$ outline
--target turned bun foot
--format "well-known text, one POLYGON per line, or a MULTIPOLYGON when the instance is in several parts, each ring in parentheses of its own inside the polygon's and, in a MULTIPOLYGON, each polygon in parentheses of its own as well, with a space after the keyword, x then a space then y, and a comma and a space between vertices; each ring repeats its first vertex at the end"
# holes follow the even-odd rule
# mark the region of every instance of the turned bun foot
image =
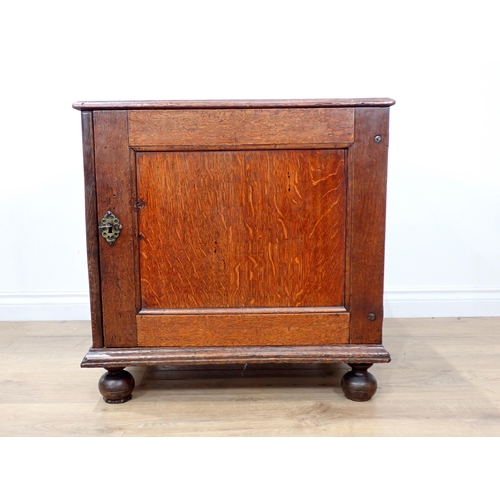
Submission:
POLYGON ((102 375, 99 381, 99 390, 102 395, 105 402, 111 404, 117 404, 124 403, 130 400, 132 392, 135 386, 135 382, 133 376, 122 368, 110 368, 107 372, 102 375))
POLYGON ((373 364, 348 364, 352 369, 352 371, 346 373, 342 379, 341 386, 346 397, 351 400, 361 402, 370 400, 377 390, 377 382, 374 376, 367 371, 373 364))

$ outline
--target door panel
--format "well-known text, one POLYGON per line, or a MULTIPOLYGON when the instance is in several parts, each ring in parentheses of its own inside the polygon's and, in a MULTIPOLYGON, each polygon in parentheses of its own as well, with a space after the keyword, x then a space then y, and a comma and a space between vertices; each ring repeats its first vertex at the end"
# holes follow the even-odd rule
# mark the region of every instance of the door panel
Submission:
POLYGON ((346 189, 343 150, 324 149, 320 150, 209 151, 201 152, 154 152, 136 153, 138 194, 142 208, 139 214, 141 295, 143 312, 150 309, 341 306, 344 298, 346 189))

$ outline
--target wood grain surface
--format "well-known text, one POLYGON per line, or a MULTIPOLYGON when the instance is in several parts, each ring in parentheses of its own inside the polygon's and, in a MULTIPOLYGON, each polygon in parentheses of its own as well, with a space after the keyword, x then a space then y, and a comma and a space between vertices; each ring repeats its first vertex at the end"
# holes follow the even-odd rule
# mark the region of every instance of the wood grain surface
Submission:
POLYGON ((139 216, 140 256, 143 308, 338 306, 343 304, 344 284, 344 258, 345 196, 344 151, 322 150, 318 151, 275 151, 138 153, 138 190, 142 208, 139 216))
POLYGON ((355 98, 353 99, 303 99, 281 100, 195 100, 184 101, 180 100, 169 101, 165 100, 133 101, 82 101, 73 103, 73 108, 81 110, 89 110, 104 109, 108 110, 147 109, 215 109, 234 108, 238 109, 253 108, 285 108, 334 107, 367 107, 374 106, 378 107, 395 105, 395 101, 390 98, 355 98))
POLYGON ((167 315, 137 315, 137 335, 139 347, 166 346, 170 347, 221 346, 273 346, 326 345, 347 343, 349 339, 349 313, 326 313, 292 314, 276 313, 272 314, 225 314, 167 315))
POLYGON ((92 112, 84 111, 81 116, 82 122, 83 151, 84 169, 85 193, 86 225, 87 258, 91 312, 92 335, 93 345, 96 348, 104 346, 102 318, 101 290, 99 254, 97 202, 96 189, 94 146, 93 115, 92 112))
POLYGON ((120 219, 123 229, 112 247, 100 235, 100 261, 104 338, 106 347, 114 347, 136 345, 135 317, 136 313, 135 260, 135 247, 137 239, 133 229, 135 193, 133 172, 129 160, 127 113, 123 111, 95 111, 94 116, 95 150, 98 222, 109 209, 120 219))
POLYGON ((107 348, 101 349, 91 348, 81 363, 81 367, 104 367, 109 368, 125 366, 178 366, 219 365, 277 363, 351 363, 355 361, 366 363, 386 363, 390 361, 390 355, 382 346, 370 345, 347 345, 313 346, 303 346, 231 347, 219 348, 213 347, 195 348, 107 348))
MULTIPOLYGON (((339 381, 349 368, 346 364, 249 364, 201 366, 130 367, 137 383, 132 400, 124 405, 106 405, 96 387, 103 369, 80 369, 79 364, 88 351, 91 335, 90 321, 40 322, 0 322, 0 435, 37 437, 80 436, 112 437, 117 436, 475 436, 500 436, 500 387, 498 373, 498 360, 500 356, 500 318, 388 319, 384 320, 384 344, 391 353, 392 363, 374 365, 371 370, 378 380, 378 392, 368 403, 354 403, 343 396, 339 381)), ((82 481, 89 470, 82 468, 82 481)))
POLYGON ((354 112, 353 108, 319 108, 317 109, 245 109, 129 111, 130 145, 136 146, 197 145, 202 146, 225 145, 306 144, 313 143, 324 144, 353 142, 353 132, 354 112))
POLYGON ((91 178, 87 183, 87 228, 91 237, 89 259, 95 347, 132 347, 137 345, 136 315, 140 312, 142 343, 148 346, 189 346, 314 345, 348 342, 381 345, 386 173, 388 138, 388 108, 393 100, 360 100, 193 102, 158 101, 139 103, 102 103, 100 108, 81 103, 84 114, 84 150, 86 178, 95 174, 95 189, 91 178), (337 326, 337 312, 309 313, 312 326, 307 335, 305 318, 284 311, 258 317, 251 314, 198 314, 189 322, 189 316, 164 312, 169 310, 334 307, 344 306, 352 314, 348 340, 343 319, 337 326), (113 248, 95 235, 97 223, 109 209, 119 218, 124 228, 113 248), (98 246, 100 261, 94 256, 98 246), (102 331, 99 325, 102 310, 102 331))

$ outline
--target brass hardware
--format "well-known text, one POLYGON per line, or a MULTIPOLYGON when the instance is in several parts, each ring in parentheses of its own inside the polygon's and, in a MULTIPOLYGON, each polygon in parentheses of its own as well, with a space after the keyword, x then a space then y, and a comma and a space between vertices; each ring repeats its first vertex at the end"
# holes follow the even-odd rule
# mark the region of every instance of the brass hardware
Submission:
POLYGON ((372 312, 368 314, 368 320, 373 321, 377 320, 376 319, 376 314, 372 312))
POLYGON ((118 219, 111 211, 107 211, 103 218, 101 220, 99 225, 99 229, 103 237, 109 245, 113 245, 120 234, 120 232, 123 227, 118 219))

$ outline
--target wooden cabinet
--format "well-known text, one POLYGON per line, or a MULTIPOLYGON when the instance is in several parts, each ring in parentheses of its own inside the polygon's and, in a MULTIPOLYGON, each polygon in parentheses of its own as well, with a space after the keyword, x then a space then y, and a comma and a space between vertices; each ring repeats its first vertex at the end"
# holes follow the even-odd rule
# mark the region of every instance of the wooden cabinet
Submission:
POLYGON ((347 362, 352 368, 341 381, 348 399, 369 400, 376 390, 376 381, 367 370, 372 364, 391 360, 382 345, 384 236, 389 107, 395 102, 390 99, 271 101, 190 101, 78 102, 73 107, 82 111, 88 254, 92 319, 93 344, 81 366, 107 368, 98 385, 107 403, 128 401, 135 381, 124 367, 138 365, 174 365, 275 362, 347 362))

